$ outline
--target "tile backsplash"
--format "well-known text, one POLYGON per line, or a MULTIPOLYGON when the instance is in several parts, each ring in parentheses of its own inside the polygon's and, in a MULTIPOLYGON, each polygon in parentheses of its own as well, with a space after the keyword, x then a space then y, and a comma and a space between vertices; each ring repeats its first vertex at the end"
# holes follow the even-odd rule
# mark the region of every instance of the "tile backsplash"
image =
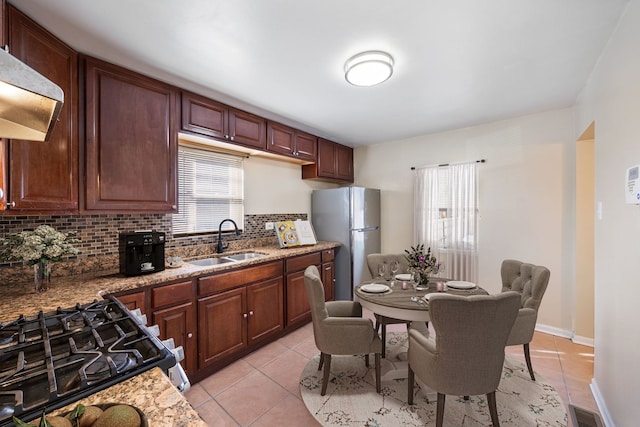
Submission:
MULTIPOLYGON (((0 236, 4 237, 9 234, 33 229, 40 225, 46 224, 62 232, 76 231, 81 242, 75 246, 81 251, 76 257, 68 258, 56 264, 52 275, 57 276, 87 273, 94 271, 118 271, 118 234, 123 231, 150 230, 166 232, 165 254, 187 257, 214 252, 217 239, 217 232, 191 236, 172 236, 172 214, 112 214, 104 215, 49 216, 0 216, 0 236)), ((292 214, 271 214, 245 215, 243 234, 237 236, 233 233, 224 234, 224 242, 230 244, 230 250, 269 244, 278 245, 274 230, 265 230, 265 223, 269 222, 300 219, 307 219, 307 213, 294 213, 292 214)), ((10 280, 18 280, 33 274, 31 267, 18 262, 0 264, 0 284, 10 280)))

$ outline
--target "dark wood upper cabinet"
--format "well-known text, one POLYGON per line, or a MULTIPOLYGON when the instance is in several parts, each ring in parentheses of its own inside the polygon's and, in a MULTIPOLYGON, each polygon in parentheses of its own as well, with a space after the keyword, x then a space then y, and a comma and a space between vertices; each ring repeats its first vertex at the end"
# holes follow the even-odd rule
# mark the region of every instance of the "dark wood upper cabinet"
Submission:
POLYGON ((88 211, 119 212, 177 212, 177 138, 179 111, 179 94, 175 87, 92 57, 84 57, 86 112, 86 136, 84 158, 85 177, 84 200, 84 209, 88 211))
POLYGON ((182 100, 181 130, 239 145, 266 150, 266 119, 231 107, 226 105, 195 94, 182 91, 182 100))
POLYGON ((61 87, 64 93, 64 104, 49 140, 42 142, 10 140, 8 152, 8 194, 6 200, 10 214, 64 213, 78 213, 78 153, 79 149, 78 126, 78 54, 32 20, 10 5, 7 7, 9 30, 9 46, 11 54, 61 87))
POLYGON ((267 127, 267 150, 271 152, 288 156, 304 161, 315 162, 317 153, 317 137, 297 130, 281 124, 272 122, 268 122, 267 127))
POLYGON ((318 137, 317 148, 318 152, 316 164, 302 165, 302 175, 303 179, 313 179, 330 181, 335 182, 346 182, 351 183, 354 181, 353 164, 353 149, 349 147, 324 139, 318 137))

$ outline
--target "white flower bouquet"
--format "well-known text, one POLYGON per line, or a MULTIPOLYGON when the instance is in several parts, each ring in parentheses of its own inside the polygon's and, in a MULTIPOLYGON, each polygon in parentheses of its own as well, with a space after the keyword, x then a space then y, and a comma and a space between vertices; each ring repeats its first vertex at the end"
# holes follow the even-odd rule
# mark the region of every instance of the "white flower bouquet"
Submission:
POLYGON ((63 255, 76 255, 80 252, 72 245, 81 241, 75 237, 75 232, 62 233, 47 225, 41 225, 34 230, 11 234, 5 238, 0 238, 0 261, 22 261, 32 265, 42 262, 46 263, 50 261, 60 261, 63 255))

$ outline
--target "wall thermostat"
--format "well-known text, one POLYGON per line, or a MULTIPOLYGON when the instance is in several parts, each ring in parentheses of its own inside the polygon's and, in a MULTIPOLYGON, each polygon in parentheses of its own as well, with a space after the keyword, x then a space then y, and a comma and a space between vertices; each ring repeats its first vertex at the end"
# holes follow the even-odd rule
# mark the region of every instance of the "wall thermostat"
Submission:
POLYGON ((625 190, 626 192, 626 204, 640 204, 640 165, 636 165, 631 167, 627 169, 626 174, 625 190))

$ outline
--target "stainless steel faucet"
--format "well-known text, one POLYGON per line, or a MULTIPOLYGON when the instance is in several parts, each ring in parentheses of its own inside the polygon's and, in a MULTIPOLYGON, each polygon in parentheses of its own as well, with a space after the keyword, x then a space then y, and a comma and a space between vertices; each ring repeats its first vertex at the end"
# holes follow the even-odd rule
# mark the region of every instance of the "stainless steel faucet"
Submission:
POLYGON ((222 253, 228 246, 228 244, 223 244, 222 239, 222 225, 226 222, 228 221, 232 223, 235 229, 235 234, 240 236, 240 232, 234 220, 230 219, 224 219, 224 220, 220 222, 219 226, 218 235, 218 239, 216 252, 218 253, 222 253))

